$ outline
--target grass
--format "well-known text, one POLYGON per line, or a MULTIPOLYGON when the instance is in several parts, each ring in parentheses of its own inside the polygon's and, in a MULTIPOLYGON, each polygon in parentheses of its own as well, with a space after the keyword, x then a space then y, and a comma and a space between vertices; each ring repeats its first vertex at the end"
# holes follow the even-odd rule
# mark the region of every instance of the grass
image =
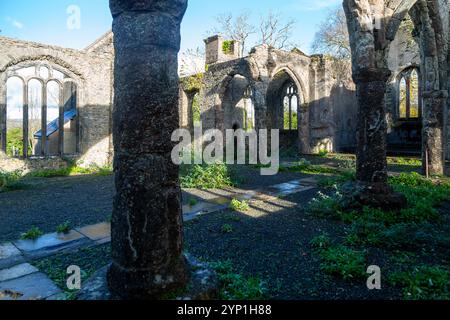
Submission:
POLYGON ((342 278, 346 280, 362 279, 365 275, 366 259, 364 252, 354 250, 343 245, 333 245, 330 237, 325 233, 314 238, 310 243, 313 248, 318 254, 322 260, 321 265, 321 270, 330 275, 334 275, 342 278))
POLYGON ((62 177, 78 175, 86 175, 90 174, 91 175, 106 176, 112 174, 112 168, 107 166, 103 167, 98 166, 94 165, 87 167, 81 167, 77 165, 70 165, 64 168, 56 169, 50 169, 35 171, 28 173, 26 177, 51 178, 58 177, 62 177))
POLYGON ((280 166, 279 172, 294 172, 308 174, 339 174, 340 170, 328 166, 320 165, 315 165, 305 159, 301 159, 295 163, 291 166, 280 166))
POLYGON ((19 190, 23 188, 24 186, 20 181, 20 180, 22 176, 22 171, 6 172, 0 171, 0 192, 5 192, 19 190))
POLYGON ((390 283, 402 289, 405 299, 449 299, 449 270, 433 263, 438 264, 443 260, 439 256, 450 248, 450 239, 442 228, 443 218, 438 207, 445 201, 450 200, 450 184, 448 178, 442 177, 427 179, 416 173, 403 173, 389 178, 389 182, 395 191, 403 193, 408 201, 408 207, 398 211, 385 211, 367 206, 357 209, 346 209, 345 197, 341 191, 341 185, 346 179, 337 177, 333 182, 326 181, 321 184, 331 188, 327 194, 321 193, 309 204, 308 212, 318 217, 339 220, 345 222, 348 226, 346 230, 345 245, 332 245, 328 236, 322 235, 315 238, 311 243, 322 259, 321 267, 324 272, 340 276, 345 279, 352 279, 364 275, 364 251, 375 247, 382 248, 389 259, 394 262, 394 266, 389 277, 390 283), (426 256, 426 260, 429 265, 416 267, 418 254, 422 258, 426 256), (359 252, 351 247, 358 247, 359 252))
POLYGON ((188 201, 190 207, 191 205, 191 207, 196 205, 198 204, 198 200, 194 198, 190 198, 188 201))
POLYGON ((21 235, 20 238, 22 240, 35 240, 42 236, 44 234, 43 231, 36 227, 34 227, 29 230, 21 235))
POLYGON ((228 300, 261 300, 265 298, 266 292, 265 283, 256 277, 245 277, 235 272, 231 262, 229 260, 224 262, 218 262, 209 264, 216 271, 218 275, 220 288, 219 293, 219 299, 228 300))
POLYGON ((209 165, 195 165, 189 166, 185 165, 181 166, 180 170, 180 174, 181 186, 184 188, 212 189, 228 187, 236 185, 236 181, 234 180, 231 172, 227 166, 221 162, 217 164, 209 165))
POLYGON ((68 221, 67 221, 62 224, 58 225, 56 229, 56 232, 60 234, 68 234, 72 228, 71 225, 72 224, 68 221))
POLYGON ((416 300, 450 300, 450 273, 448 269, 440 266, 420 266, 408 271, 396 272, 390 275, 389 282, 395 286, 401 286, 405 299, 416 300))
POLYGON ((240 201, 236 199, 232 199, 231 204, 230 202, 230 207, 233 211, 242 212, 246 212, 250 210, 250 205, 249 207, 248 201, 240 201))
POLYGON ((33 263, 40 271, 48 275, 50 279, 54 281, 66 294, 68 299, 74 299, 77 290, 68 290, 66 284, 67 279, 69 275, 67 273, 67 268, 72 265, 80 266, 82 283, 91 277, 95 272, 109 263, 111 259, 111 250, 109 245, 104 245, 96 247, 83 248, 75 252, 67 253, 62 253, 46 258, 35 261, 33 263))
POLYGON ((231 233, 233 232, 233 228, 232 225, 228 224, 224 224, 223 226, 222 224, 221 231, 221 232, 225 234, 227 233, 231 233))

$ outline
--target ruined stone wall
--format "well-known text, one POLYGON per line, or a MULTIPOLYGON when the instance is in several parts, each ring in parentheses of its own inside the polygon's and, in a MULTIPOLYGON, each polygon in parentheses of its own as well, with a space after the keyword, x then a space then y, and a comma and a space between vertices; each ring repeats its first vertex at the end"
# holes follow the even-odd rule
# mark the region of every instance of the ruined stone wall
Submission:
MULTIPOLYGON (((280 74, 284 74, 284 79, 290 78, 296 85, 300 102, 298 141, 299 149, 306 154, 322 150, 337 151, 354 147, 355 143, 355 120, 357 108, 354 87, 347 82, 344 86, 338 79, 333 60, 322 56, 316 56, 310 57, 297 50, 289 52, 270 48, 265 45, 254 47, 248 57, 225 62, 212 64, 204 75, 200 92, 203 130, 215 128, 222 130, 230 129, 234 126, 239 128, 243 127, 241 98, 245 87, 249 86, 252 91, 252 101, 255 109, 256 129, 263 128, 276 128, 281 127, 279 121, 273 119, 269 107, 273 102, 270 97, 273 86, 280 86, 276 79, 280 74)), ((180 99, 180 108, 185 109, 185 100, 180 99)))
POLYGON ((30 62, 43 62, 64 70, 77 84, 80 131, 80 153, 77 159, 84 165, 96 164, 101 165, 108 164, 111 160, 111 128, 112 90, 113 53, 112 42, 104 39, 83 51, 68 49, 36 43, 0 37, 0 104, 6 105, 6 73, 9 68, 19 63, 30 62))

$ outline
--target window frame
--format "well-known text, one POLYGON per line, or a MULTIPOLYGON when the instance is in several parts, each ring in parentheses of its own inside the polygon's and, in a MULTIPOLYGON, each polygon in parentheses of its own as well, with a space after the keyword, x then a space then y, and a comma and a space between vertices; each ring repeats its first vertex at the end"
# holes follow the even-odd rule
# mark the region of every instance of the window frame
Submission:
POLYGON ((80 152, 80 121, 79 112, 80 86, 79 82, 75 79, 63 68, 45 61, 33 61, 29 62, 22 62, 12 66, 5 70, 1 78, 5 88, 3 93, 4 105, 0 113, 0 126, 2 129, 2 133, 0 137, 0 150, 7 154, 8 129, 7 122, 8 122, 7 115, 8 91, 7 84, 10 78, 18 78, 22 83, 22 90, 23 98, 22 105, 23 113, 22 117, 23 143, 23 153, 18 157, 19 159, 38 158, 57 156, 61 157, 70 156, 77 156, 80 152), (30 155, 28 149, 29 132, 28 128, 29 114, 29 85, 32 80, 38 81, 41 85, 41 98, 42 102, 40 106, 41 112, 41 123, 40 127, 41 135, 41 147, 38 154, 30 155), (57 154, 50 154, 46 148, 47 142, 47 107, 48 101, 47 97, 48 91, 48 84, 52 82, 56 83, 59 87, 58 98, 58 150, 57 154), (74 107, 76 112, 75 123, 76 138, 75 139, 75 153, 64 153, 64 129, 65 123, 64 119, 65 109, 65 87, 67 83, 71 83, 73 88, 71 94, 75 96, 70 98, 75 100, 74 107), (34 74, 26 75, 21 75, 19 71, 25 69, 34 67, 34 74), (41 76, 41 68, 46 68, 48 73, 47 77, 41 76), (65 76, 61 79, 55 76, 55 71, 65 76))
POLYGON ((420 69, 416 66, 412 66, 401 71, 397 78, 397 88, 396 107, 397 119, 400 121, 420 121, 422 118, 422 101, 421 96, 422 90, 420 69), (411 81, 412 75, 415 70, 418 78, 418 117, 411 117, 411 81), (405 80, 406 86, 406 117, 401 117, 401 84, 403 80, 405 80))

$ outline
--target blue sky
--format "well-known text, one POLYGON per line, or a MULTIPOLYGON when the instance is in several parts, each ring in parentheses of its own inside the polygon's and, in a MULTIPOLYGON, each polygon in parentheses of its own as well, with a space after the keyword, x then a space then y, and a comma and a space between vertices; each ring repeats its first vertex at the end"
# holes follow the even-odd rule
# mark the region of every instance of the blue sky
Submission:
MULTIPOLYGON (((79 49, 84 48, 111 28, 112 19, 109 10, 109 0, 0 0, 0 35, 26 40, 79 49), (70 30, 67 26, 68 15, 67 8, 72 5, 80 7, 81 19, 81 29, 70 30)), ((203 47, 203 39, 214 24, 216 15, 226 12, 239 13, 243 11, 250 11, 252 20, 255 24, 259 17, 270 11, 278 12, 286 18, 293 18, 297 20, 293 41, 305 52, 310 53, 310 45, 319 24, 326 17, 328 10, 340 4, 343 0, 228 0, 224 1, 214 0, 189 0, 189 6, 182 25, 182 52, 188 48, 203 47)))

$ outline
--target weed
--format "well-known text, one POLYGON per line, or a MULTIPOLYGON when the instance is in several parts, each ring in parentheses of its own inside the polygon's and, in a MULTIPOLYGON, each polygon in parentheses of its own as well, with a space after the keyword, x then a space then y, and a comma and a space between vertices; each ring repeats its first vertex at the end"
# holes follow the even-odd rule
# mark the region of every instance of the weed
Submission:
POLYGON ((233 199, 230 204, 230 208, 234 211, 241 212, 246 212, 251 209, 247 201, 240 201, 236 199, 233 199))
POLYGON ((264 299, 266 292, 265 283, 256 277, 245 277, 239 274, 235 273, 231 261, 226 261, 224 262, 211 263, 212 268, 217 272, 220 284, 220 289, 219 298, 226 300, 259 300, 264 299))
POLYGON ((389 276, 389 282, 396 286, 400 286, 403 288, 403 292, 405 299, 420 300, 446 300, 450 299, 450 274, 449 270, 439 266, 420 266, 411 271, 394 273, 389 276))
POLYGON ((62 234, 68 234, 72 228, 71 225, 72 224, 68 221, 67 221, 62 224, 58 225, 56 229, 57 233, 62 234))
POLYGON ((221 231, 223 233, 232 233, 233 231, 233 227, 229 224, 224 224, 223 226, 222 224, 221 231))
POLYGON ((44 233, 39 228, 35 227, 34 227, 29 230, 21 235, 20 239, 23 240, 35 240, 42 236, 44 233))

